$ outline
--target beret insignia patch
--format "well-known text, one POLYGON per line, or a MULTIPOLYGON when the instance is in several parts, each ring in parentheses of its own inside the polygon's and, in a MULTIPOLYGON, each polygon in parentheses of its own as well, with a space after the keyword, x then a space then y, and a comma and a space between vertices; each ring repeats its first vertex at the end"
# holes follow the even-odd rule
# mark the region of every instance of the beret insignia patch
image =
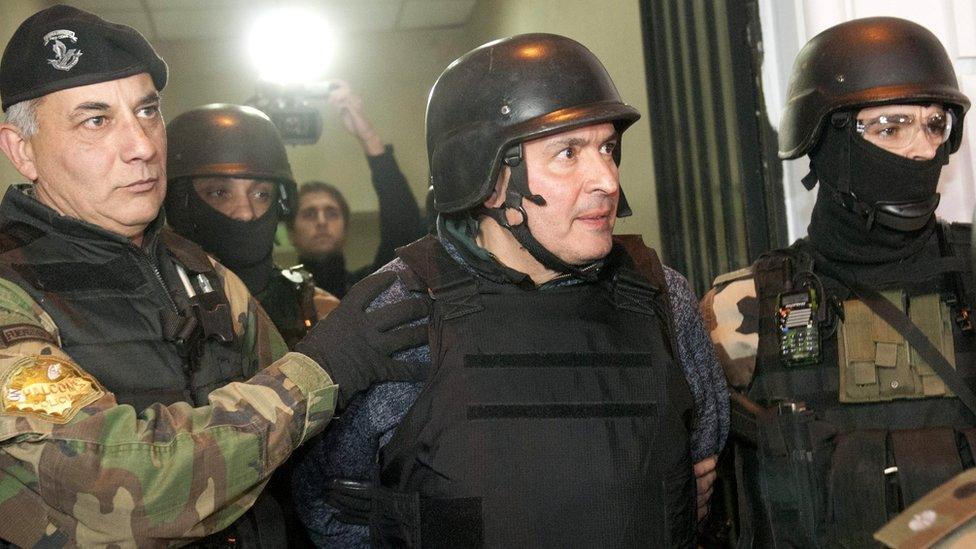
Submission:
POLYGON ((0 402, 3 414, 34 417, 47 421, 61 424, 70 421, 82 408, 104 395, 105 391, 94 378, 69 359, 58 357, 37 355, 24 358, 17 362, 3 380, 0 390, 0 402))

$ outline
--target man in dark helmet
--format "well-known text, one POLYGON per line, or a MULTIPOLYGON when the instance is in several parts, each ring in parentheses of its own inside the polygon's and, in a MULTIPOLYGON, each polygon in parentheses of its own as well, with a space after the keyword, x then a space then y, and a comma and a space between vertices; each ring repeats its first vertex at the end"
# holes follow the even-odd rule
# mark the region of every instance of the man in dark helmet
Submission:
POLYGON ((268 116, 253 107, 225 104, 210 104, 190 110, 174 118, 167 126, 169 149, 167 161, 168 186, 166 200, 167 221, 177 233, 197 243, 238 275, 269 315, 290 348, 301 339, 314 323, 338 305, 338 299, 316 287, 311 274, 299 266, 286 269, 276 267, 273 260, 275 234, 279 221, 294 217, 297 190, 283 142, 277 129, 268 116))
POLYGON ((807 236, 788 248, 765 253, 752 267, 720 277, 701 303, 732 390, 742 547, 869 546, 872 532, 920 496, 973 463, 976 434, 976 400, 972 392, 976 344, 969 312, 973 299, 969 277, 969 226, 941 224, 935 217, 939 172, 961 143, 963 118, 971 102, 961 92, 945 49, 931 32, 907 20, 879 17, 838 24, 815 37, 798 53, 789 87, 789 99, 780 124, 779 149, 781 159, 810 156, 810 174, 802 180, 807 189, 820 185, 807 236))
POLYGON ((411 353, 412 358, 429 364, 424 381, 378 384, 350 407, 340 426, 312 449, 296 475, 296 496, 314 540, 322 546, 390 546, 517 547, 692 546, 698 502, 704 504, 710 492, 711 459, 723 446, 728 420, 724 381, 687 282, 634 237, 612 237, 616 216, 629 214, 618 180, 621 135, 640 115, 622 101, 605 68, 589 50, 567 37, 532 33, 489 43, 462 56, 444 71, 430 93, 426 121, 431 180, 439 213, 438 232, 402 248, 388 270, 397 273, 398 282, 372 305, 383 311, 409 295, 423 295, 430 305, 429 345, 411 353), (696 468, 702 477, 696 499, 696 468))
MULTIPOLYGON (((0 58, 0 101, 6 116, 0 127, 0 150, 30 184, 10 187, 0 204, 0 513, 0 546, 39 547, 180 545, 219 531, 207 545, 276 546, 264 527, 275 512, 259 495, 273 471, 303 442, 321 430, 334 412, 382 368, 395 377, 402 368, 387 356, 399 344, 409 347, 410 332, 374 333, 358 357, 373 355, 359 364, 337 354, 362 344, 357 341, 305 346, 302 354, 288 352, 276 330, 239 279, 191 242, 164 228, 160 209, 166 190, 166 131, 160 110, 160 93, 167 81, 167 66, 138 31, 68 6, 54 6, 32 15, 18 27, 0 58)), ((391 320, 389 312, 367 313, 364 307, 318 325, 409 322, 412 312, 391 320)))
MULTIPOLYGON (((168 143, 166 212, 169 225, 180 235, 195 242, 238 276, 267 313, 290 349, 322 318, 338 305, 338 299, 316 286, 311 274, 300 266, 282 269, 273 264, 273 250, 279 221, 294 216, 297 190, 283 142, 277 129, 267 115, 252 107, 227 104, 209 104, 188 111, 174 118, 167 126, 168 143)), ((308 541, 294 513, 290 495, 291 460, 276 471, 264 492, 274 497, 285 519, 277 525, 291 547, 308 545, 308 541)), ((274 525, 263 524, 267 530, 274 525)))

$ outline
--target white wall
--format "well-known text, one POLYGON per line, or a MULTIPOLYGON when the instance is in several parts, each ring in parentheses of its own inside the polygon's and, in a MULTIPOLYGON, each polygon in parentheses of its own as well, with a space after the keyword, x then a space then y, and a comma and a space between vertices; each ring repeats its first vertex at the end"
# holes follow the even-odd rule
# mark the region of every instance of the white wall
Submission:
MULTIPOLYGON (((760 0, 764 48, 763 84, 771 125, 778 128, 780 114, 786 99, 786 89, 794 58, 801 47, 816 34, 836 24, 853 19, 874 16, 893 16, 914 21, 926 27, 939 37, 953 61, 962 91, 972 99, 976 99, 976 0, 760 0)), ((946 220, 970 222, 976 202, 976 164, 972 145, 976 142, 976 122, 969 119, 960 151, 951 156, 949 165, 943 170, 939 190, 943 196, 937 214, 946 220)), ((808 172, 808 158, 784 162, 784 185, 790 240, 805 236, 816 192, 807 192, 798 181, 808 172)))

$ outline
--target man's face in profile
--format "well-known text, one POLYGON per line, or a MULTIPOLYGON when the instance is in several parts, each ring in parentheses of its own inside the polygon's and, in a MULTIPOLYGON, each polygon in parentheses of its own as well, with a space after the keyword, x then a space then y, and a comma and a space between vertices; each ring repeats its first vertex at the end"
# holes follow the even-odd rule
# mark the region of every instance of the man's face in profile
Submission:
POLYGON ((620 193, 618 168, 614 158, 614 151, 619 142, 619 137, 612 123, 591 125, 526 142, 523 146, 530 192, 543 196, 547 204, 540 206, 527 200, 523 202, 532 234, 543 246, 562 260, 572 265, 583 265, 602 258, 608 254, 612 246, 612 236, 620 193))

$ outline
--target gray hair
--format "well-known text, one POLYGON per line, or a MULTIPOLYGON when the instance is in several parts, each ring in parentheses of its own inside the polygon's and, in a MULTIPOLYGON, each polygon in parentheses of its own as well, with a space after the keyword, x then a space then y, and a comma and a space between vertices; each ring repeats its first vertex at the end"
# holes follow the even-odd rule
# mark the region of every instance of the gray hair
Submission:
POLYGON ((26 140, 30 139, 38 132, 37 113, 37 107, 40 102, 41 98, 36 98, 12 104, 6 111, 5 122, 17 128, 21 135, 26 140))

